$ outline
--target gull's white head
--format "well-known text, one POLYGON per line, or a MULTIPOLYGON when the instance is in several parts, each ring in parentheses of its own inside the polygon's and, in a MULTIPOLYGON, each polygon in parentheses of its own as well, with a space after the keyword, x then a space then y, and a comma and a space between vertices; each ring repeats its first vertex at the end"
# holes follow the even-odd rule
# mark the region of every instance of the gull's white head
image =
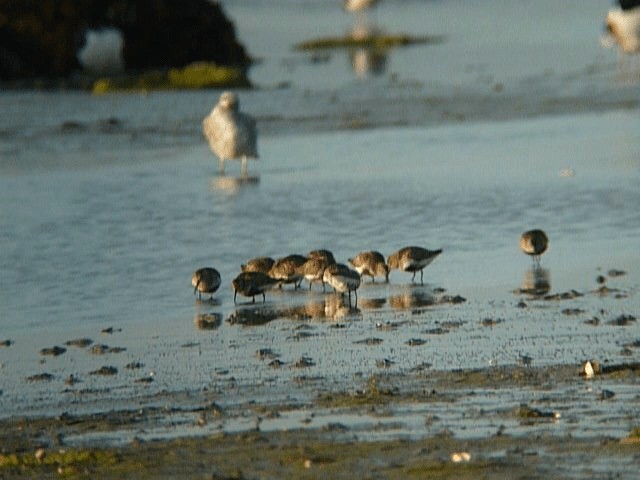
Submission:
POLYGON ((614 42, 620 45, 621 49, 626 53, 640 53, 640 7, 636 8, 624 10, 620 9, 613 9, 608 12, 606 18, 606 27, 614 42))
POLYGON ((225 109, 232 110, 238 110, 239 106, 239 101, 237 96, 234 92, 226 91, 221 94, 218 105, 225 109))

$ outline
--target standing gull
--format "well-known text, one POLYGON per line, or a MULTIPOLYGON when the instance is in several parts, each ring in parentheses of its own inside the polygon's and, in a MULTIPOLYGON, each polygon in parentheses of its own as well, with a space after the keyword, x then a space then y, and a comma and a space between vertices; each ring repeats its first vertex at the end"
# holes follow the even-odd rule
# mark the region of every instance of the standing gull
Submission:
POLYGON ((192 277, 192 285, 194 288, 194 296, 197 292, 200 300, 202 293, 211 295, 217 291, 221 283, 221 277, 219 273, 215 268, 205 267, 206 268, 201 268, 195 271, 192 277))
POLYGON ((544 231, 539 229, 534 229, 525 232, 521 235, 519 243, 520 249, 526 254, 532 256, 535 264, 539 264, 540 256, 548 249, 548 238, 544 231))
POLYGON ((209 144, 211 151, 219 158, 220 172, 224 174, 224 162, 228 159, 240 159, 242 163, 241 171, 243 176, 247 176, 246 166, 247 158, 258 159, 257 144, 257 132, 255 119, 247 114, 240 112, 239 107, 239 101, 235 93, 226 91, 221 94, 217 104, 208 116, 202 121, 203 132, 209 144))
POLYGON ((370 8, 375 7, 379 0, 343 0, 343 7, 345 11, 352 12, 358 12, 366 10, 370 8))
POLYGON ((421 284, 423 284, 423 269, 431 263, 442 251, 442 249, 434 250, 428 250, 422 247, 411 246, 405 247, 390 255, 387 260, 387 264, 390 272, 394 268, 402 271, 413 272, 412 282, 414 281, 416 272, 420 270, 420 276, 421 284))
POLYGON ((606 17, 606 27, 613 41, 618 44, 623 52, 628 54, 635 53, 640 53, 640 0, 619 0, 619 8, 614 8, 609 10, 606 17))

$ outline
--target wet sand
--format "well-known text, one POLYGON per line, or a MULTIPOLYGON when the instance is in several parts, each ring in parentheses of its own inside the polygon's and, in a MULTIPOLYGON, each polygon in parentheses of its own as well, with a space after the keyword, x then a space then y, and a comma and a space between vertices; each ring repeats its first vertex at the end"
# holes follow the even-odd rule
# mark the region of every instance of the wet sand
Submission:
POLYGON ((54 418, 16 418, 0 421, 0 476, 7 479, 61 474, 68 478, 82 477, 117 478, 134 475, 138 478, 169 478, 173 476, 203 478, 378 478, 573 478, 598 477, 635 478, 640 445, 640 432, 637 426, 621 437, 602 435, 575 436, 571 429, 591 414, 593 407, 614 410, 621 404, 614 398, 602 398, 601 384, 618 392, 637 388, 640 363, 609 366, 593 379, 582 379, 576 366, 529 367, 523 366, 400 375, 376 375, 362 381, 361 388, 337 392, 318 387, 314 401, 303 405, 286 403, 262 404, 251 401, 222 407, 208 393, 199 394, 199 407, 180 407, 183 399, 166 397, 162 408, 102 412, 91 415, 64 414, 54 418), (435 426, 433 434, 416 438, 401 433, 405 410, 423 408, 419 421, 435 426), (528 401, 497 409, 490 404, 469 406, 475 397, 508 396, 523 390, 528 401), (267 424, 295 411, 304 412, 298 427, 270 430, 267 424), (220 425, 249 419, 255 426, 237 433, 225 433, 220 425), (449 428, 451 411, 467 424, 468 432, 459 436, 449 428), (358 417, 369 424, 368 428, 342 423, 339 418, 358 417), (187 437, 172 434, 170 427, 192 429, 187 437), (152 435, 159 423, 167 426, 164 434, 152 435), (123 432, 133 435, 128 442, 121 441, 123 432), (330 421, 318 426, 330 411, 330 421), (576 389, 589 393, 577 398, 576 389), (601 399, 590 403, 586 397, 601 399))

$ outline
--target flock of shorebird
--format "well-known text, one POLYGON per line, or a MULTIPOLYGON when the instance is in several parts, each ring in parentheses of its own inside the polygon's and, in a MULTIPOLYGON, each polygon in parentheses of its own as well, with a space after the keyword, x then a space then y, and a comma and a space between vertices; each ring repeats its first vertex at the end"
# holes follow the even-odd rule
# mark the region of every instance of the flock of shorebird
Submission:
MULTIPOLYGON (((423 284, 423 269, 427 266, 441 253, 443 249, 431 250, 415 246, 405 247, 390 255, 387 259, 378 251, 365 251, 348 260, 353 269, 343 263, 337 263, 332 252, 324 249, 310 251, 307 256, 292 254, 275 260, 270 257, 255 257, 241 265, 241 271, 232 281, 235 304, 238 293, 255 301, 255 296, 262 295, 265 302, 265 292, 276 287, 282 288, 284 284, 293 284, 295 289, 299 288, 303 280, 307 280, 310 290, 314 282, 320 282, 325 292, 325 285, 329 285, 334 291, 343 295, 347 292, 351 306, 351 295, 353 291, 357 303, 357 292, 363 276, 369 276, 374 283, 376 277, 382 277, 388 282, 389 272, 394 269, 413 273, 412 281, 415 280, 416 273, 420 271, 420 280, 423 284)), ((192 286, 201 299, 202 294, 213 295, 221 285, 221 275, 215 268, 206 267, 197 270, 192 277, 192 286)))
MULTIPOLYGON (((307 279, 310 290, 314 282, 320 282, 324 292, 326 283, 341 295, 348 293, 350 305, 352 291, 357 302, 357 290, 360 285, 362 276, 370 276, 375 283, 375 277, 383 277, 387 283, 390 271, 394 269, 414 273, 411 281, 415 281, 415 274, 420 271, 420 281, 423 282, 423 269, 433 261, 442 251, 409 246, 389 255, 386 261, 383 255, 376 251, 362 252, 348 260, 353 269, 342 263, 337 263, 329 250, 315 250, 304 256, 296 254, 277 259, 266 257, 253 258, 241 266, 241 273, 232 280, 235 304, 238 293, 255 301, 255 296, 262 295, 265 302, 265 292, 272 288, 292 283, 296 289, 300 287, 302 281, 307 279)), ((219 159, 220 171, 224 174, 224 162, 231 159, 240 160, 242 164, 241 171, 245 176, 247 159, 258 159, 256 119, 240 111, 239 101, 235 92, 222 92, 217 104, 202 122, 203 132, 211 150, 219 159)), ((640 24, 640 0, 620 0, 620 10, 610 12, 607 18, 608 29, 625 51, 639 49, 640 39, 637 44, 629 43, 625 31, 637 31, 640 24)), ((540 256, 547 250, 548 238, 544 231, 536 229, 525 232, 521 235, 519 244, 522 251, 534 258, 534 267, 539 267, 540 256)), ((192 277, 193 293, 213 295, 221 286, 221 275, 215 268, 206 267, 197 270, 192 277)), ((344 0, 344 8, 348 11, 358 11, 375 6, 378 0, 344 0)))
MULTIPOLYGON (((379 251, 364 251, 347 260, 353 269, 343 263, 337 263, 332 252, 324 249, 310 251, 306 256, 295 254, 276 259, 267 256, 253 258, 240 266, 241 272, 232 280, 235 304, 239 293, 255 301, 255 296, 261 295, 266 300, 265 292, 276 287, 282 288, 284 284, 293 284, 295 290, 300 288, 302 281, 307 280, 310 290, 314 282, 320 282, 324 293, 327 284, 337 293, 348 294, 349 303, 351 307, 351 295, 353 291, 357 307, 357 291, 364 276, 370 276, 374 284, 376 277, 383 277, 385 282, 389 282, 389 274, 393 269, 413 273, 412 282, 415 282, 416 273, 420 271, 420 283, 423 284, 423 269, 442 253, 442 249, 430 250, 415 246, 407 246, 389 255, 387 261, 379 251)), ((218 270, 212 267, 205 267, 195 271, 192 277, 192 287, 201 300, 202 294, 213 295, 221 286, 221 276, 218 270)), ((523 233, 520 238, 520 249, 534 258, 534 267, 539 267, 540 256, 548 249, 548 238, 544 231, 535 229, 523 233)))

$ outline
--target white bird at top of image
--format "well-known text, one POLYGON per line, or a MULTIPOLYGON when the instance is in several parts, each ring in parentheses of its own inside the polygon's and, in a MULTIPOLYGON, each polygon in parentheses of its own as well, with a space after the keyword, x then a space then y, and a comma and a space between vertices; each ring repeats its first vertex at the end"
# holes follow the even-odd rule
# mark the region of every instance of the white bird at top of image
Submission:
POLYGON ((619 0, 618 7, 610 9, 607 14, 605 22, 609 34, 607 43, 618 44, 623 53, 640 53, 640 0, 619 0))
POLYGON ((238 98, 236 94, 226 90, 221 95, 218 102, 211 112, 202 122, 203 132, 209 144, 211 151, 219 158, 220 172, 224 174, 224 162, 228 159, 242 160, 241 175, 246 176, 246 166, 247 158, 258 159, 256 122, 253 117, 240 111, 238 98))
POLYGON ((77 53, 78 60, 85 72, 97 75, 115 74, 120 73, 125 70, 125 63, 123 57, 124 38, 122 32, 116 28, 106 27, 105 28, 96 30, 90 29, 86 31, 83 46, 77 53))
POLYGON ((356 12, 365 10, 370 8, 375 7, 379 0, 344 0, 343 5, 344 10, 351 12, 356 12))

